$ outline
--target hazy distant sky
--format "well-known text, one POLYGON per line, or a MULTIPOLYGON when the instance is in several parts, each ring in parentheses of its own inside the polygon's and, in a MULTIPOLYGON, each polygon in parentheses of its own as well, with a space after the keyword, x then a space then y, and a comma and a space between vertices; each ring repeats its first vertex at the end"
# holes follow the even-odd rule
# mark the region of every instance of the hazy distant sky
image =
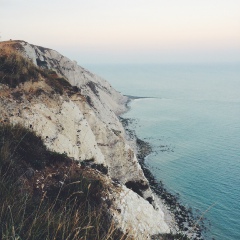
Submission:
POLYGON ((79 64, 90 63, 137 63, 214 62, 240 62, 240 0, 0 0, 0 30, 1 40, 18 39, 57 50, 72 59, 77 60, 79 64))

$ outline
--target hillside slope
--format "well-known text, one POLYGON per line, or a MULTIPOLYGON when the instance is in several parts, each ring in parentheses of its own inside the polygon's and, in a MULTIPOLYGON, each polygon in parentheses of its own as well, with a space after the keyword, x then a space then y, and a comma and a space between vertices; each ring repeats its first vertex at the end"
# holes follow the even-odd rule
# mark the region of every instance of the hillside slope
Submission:
POLYGON ((89 165, 102 171, 108 179, 118 184, 118 191, 114 191, 106 197, 112 201, 109 211, 117 225, 126 233, 130 228, 137 239, 145 239, 154 234, 169 232, 169 228, 165 222, 163 213, 156 204, 147 180, 144 175, 136 157, 136 153, 127 140, 124 129, 117 116, 126 110, 125 104, 127 99, 111 87, 106 81, 91 73, 57 52, 53 50, 33 45, 23 41, 0 42, 0 122, 5 123, 19 124, 33 130, 43 141, 49 150, 61 153, 65 153, 74 160, 78 161, 81 165, 89 165), (131 186, 138 193, 135 193, 124 185, 131 186))

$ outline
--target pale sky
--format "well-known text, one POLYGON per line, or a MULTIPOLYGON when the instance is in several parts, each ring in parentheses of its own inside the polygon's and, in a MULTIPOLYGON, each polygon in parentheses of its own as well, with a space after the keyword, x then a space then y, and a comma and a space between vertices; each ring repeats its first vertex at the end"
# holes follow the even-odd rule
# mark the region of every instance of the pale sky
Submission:
POLYGON ((72 59, 77 60, 79 64, 126 63, 191 63, 240 62, 240 0, 67 0, 0 0, 0 30, 1 40, 18 39, 24 40, 30 43, 54 49, 72 59))

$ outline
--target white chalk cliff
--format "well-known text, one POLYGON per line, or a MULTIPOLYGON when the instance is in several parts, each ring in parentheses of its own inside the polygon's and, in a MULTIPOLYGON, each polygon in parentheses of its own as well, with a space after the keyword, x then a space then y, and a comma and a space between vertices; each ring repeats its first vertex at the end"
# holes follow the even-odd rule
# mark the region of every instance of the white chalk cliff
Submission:
POLYGON ((32 128, 37 134, 41 136, 48 149, 65 154, 80 162, 87 160, 92 163, 101 164, 108 169, 107 178, 118 183, 118 191, 113 191, 107 198, 111 199, 113 204, 109 210, 117 225, 125 232, 131 229, 135 238, 140 239, 148 239, 152 235, 160 233, 168 233, 170 230, 164 219, 164 215, 161 209, 156 204, 151 190, 136 157, 136 153, 127 140, 125 131, 118 117, 122 113, 127 110, 125 104, 128 99, 112 88, 108 82, 79 66, 73 61, 53 50, 33 45, 23 41, 16 41, 16 47, 21 55, 29 59, 38 67, 55 71, 57 75, 67 80, 72 86, 76 86, 77 91, 70 94, 60 94, 56 92, 42 79, 35 81, 29 81, 19 84, 16 88, 12 89, 6 85, 0 83, 0 109, 1 113, 0 118, 1 121, 8 121, 15 124, 20 123, 29 128, 32 128), (125 186, 126 183, 135 185, 139 187, 138 194, 125 186))

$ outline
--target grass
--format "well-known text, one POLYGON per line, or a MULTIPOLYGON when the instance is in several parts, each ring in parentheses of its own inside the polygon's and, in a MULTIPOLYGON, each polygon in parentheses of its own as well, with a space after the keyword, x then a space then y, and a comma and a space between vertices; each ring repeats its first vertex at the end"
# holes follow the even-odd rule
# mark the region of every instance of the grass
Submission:
POLYGON ((97 239, 101 240, 110 239, 127 239, 127 236, 118 231, 112 221, 107 214, 104 204, 101 199, 101 194, 104 189, 104 182, 93 176, 86 177, 85 170, 78 167, 77 163, 68 158, 66 155, 48 151, 39 137, 32 132, 18 125, 14 126, 8 125, 0 125, 0 239, 22 239, 26 240, 49 239, 97 239))
POLYGON ((40 79, 45 79, 46 83, 53 89, 53 93, 56 93, 61 95, 65 93, 72 95, 80 91, 77 87, 71 85, 65 78, 58 76, 54 70, 43 69, 34 65, 31 61, 24 57, 15 49, 17 46, 6 45, 2 44, 0 47, 0 84, 4 84, 9 86, 11 88, 16 88, 19 84, 24 83, 28 81, 36 82, 40 79))
POLYGON ((37 69, 31 61, 23 57, 15 50, 13 50, 10 46, 0 47, 0 83, 5 84, 12 88, 16 87, 18 84, 23 83, 30 80, 34 80, 38 79, 39 73, 39 69, 37 69))

